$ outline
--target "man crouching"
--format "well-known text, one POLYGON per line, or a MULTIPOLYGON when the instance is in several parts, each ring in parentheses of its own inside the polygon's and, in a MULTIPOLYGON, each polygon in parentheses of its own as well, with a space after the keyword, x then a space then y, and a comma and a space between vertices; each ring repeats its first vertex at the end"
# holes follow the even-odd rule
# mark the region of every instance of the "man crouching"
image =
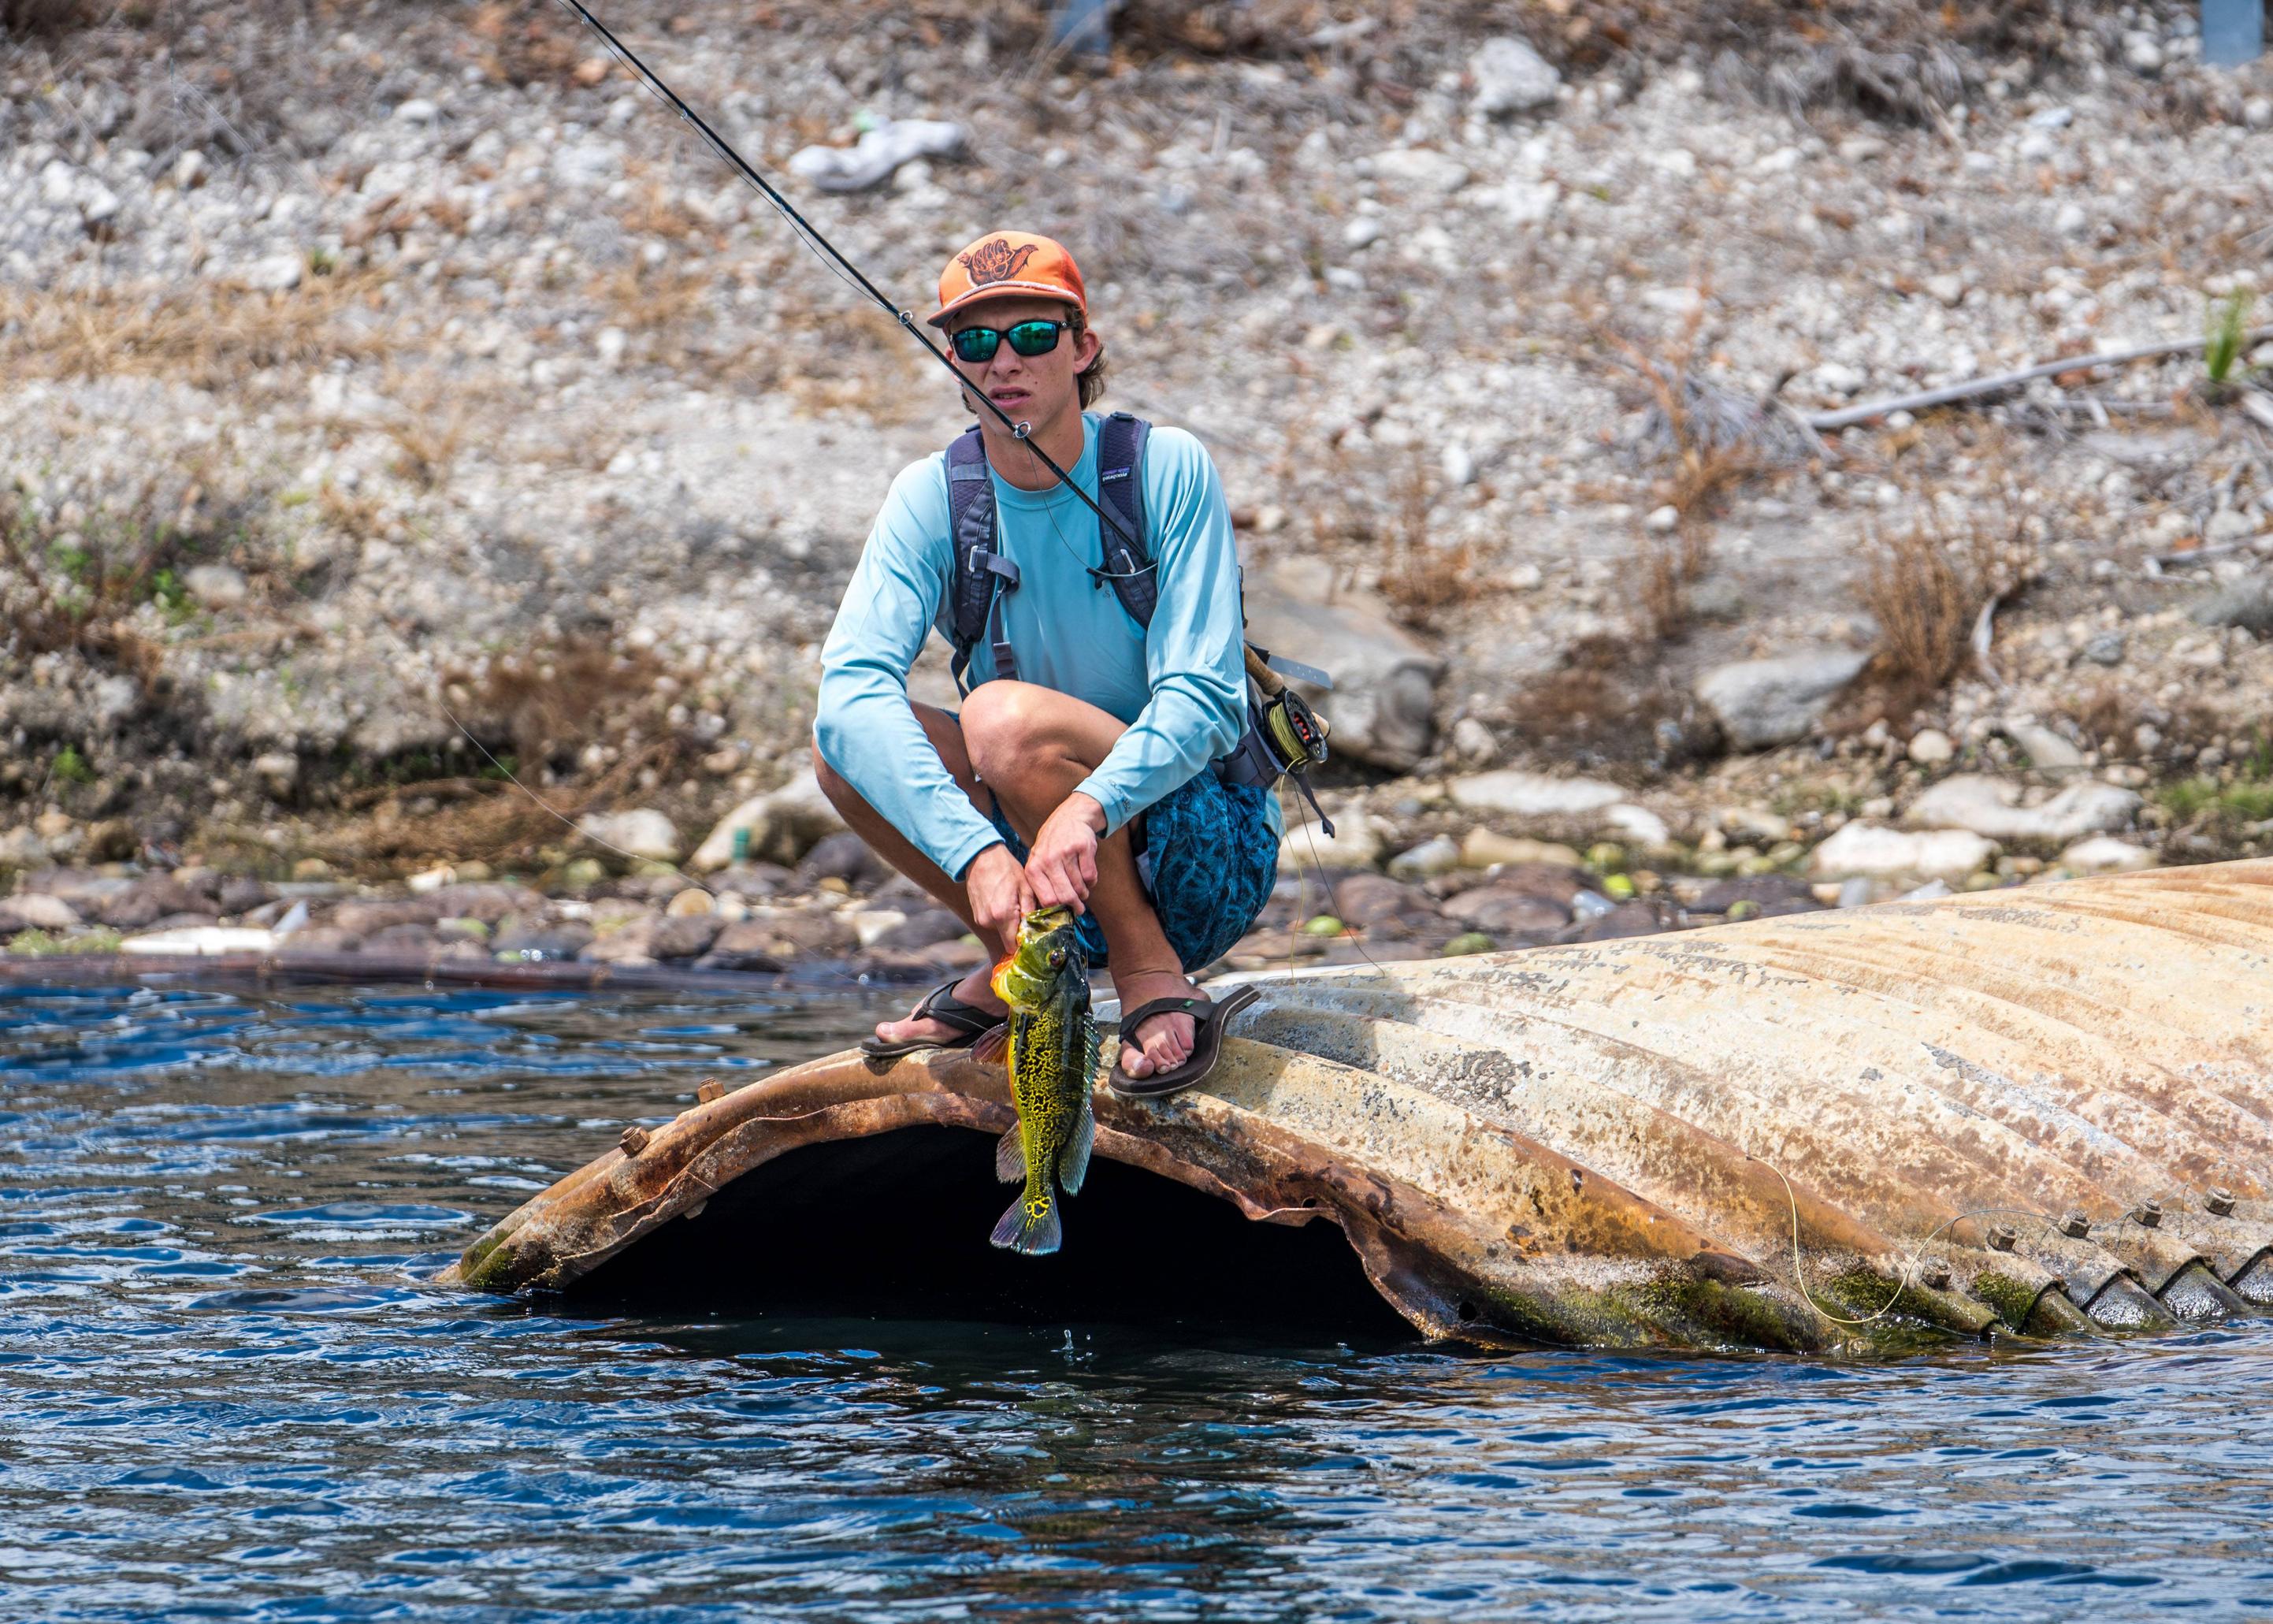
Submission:
MULTIPOLYGON (((824 648, 814 750, 819 779, 834 805, 874 850, 967 922, 998 959, 1009 952, 1024 914, 1038 906, 1068 906, 1078 913, 1091 962, 1108 966, 1123 1011, 1114 1087, 1135 1094, 1165 1094, 1202 1080, 1216 1060, 1224 1018, 1245 997, 1209 1002, 1187 978, 1244 935, 1273 887, 1281 820, 1270 776, 1248 767, 1249 709, 1236 546, 1219 477, 1207 452, 1189 433, 1085 410, 1103 390, 1103 342, 1089 326, 1084 282, 1069 252, 1047 237, 995 231, 954 256, 941 274, 933 325, 945 329, 958 373, 1024 430, 1031 447, 988 412, 954 446, 901 471, 870 533, 824 648), (949 642, 966 696, 958 714, 910 701, 905 678, 933 628, 949 642), (1032 451, 1036 446, 1125 526, 1112 535, 1032 451)), ((968 1045, 1006 1016, 983 967, 933 990, 905 1019, 881 1023, 866 1048, 878 1056, 968 1045)))

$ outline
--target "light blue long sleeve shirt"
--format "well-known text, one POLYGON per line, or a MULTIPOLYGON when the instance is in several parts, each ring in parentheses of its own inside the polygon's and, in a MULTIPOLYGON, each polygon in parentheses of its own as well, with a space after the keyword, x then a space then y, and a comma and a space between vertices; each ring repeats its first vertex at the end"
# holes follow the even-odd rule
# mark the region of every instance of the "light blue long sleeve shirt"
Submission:
MULTIPOLYGON (((1181 429, 1155 428, 1141 465, 1148 544, 1158 564, 1158 603, 1148 633, 1125 612, 1115 591, 1086 572, 1102 562, 1099 520, 1071 491, 1025 492, 994 476, 999 553, 1019 568, 1020 583, 1004 598, 1004 624, 1019 678, 1094 703, 1128 726, 1106 758, 1077 787, 1104 808, 1107 835, 1235 748, 1246 725, 1246 689, 1236 544, 1218 474, 1204 447, 1181 429)), ((972 860, 1001 837, 947 772, 907 703, 906 675, 932 629, 951 643, 953 558, 944 454, 934 454, 899 473, 866 541, 824 647, 815 737, 822 759, 948 875, 960 878, 972 860)), ((1069 472, 1083 491, 1097 495, 1097 415, 1084 413, 1084 448, 1069 472)), ((985 637, 974 647, 968 677, 973 686, 997 674, 985 637)))

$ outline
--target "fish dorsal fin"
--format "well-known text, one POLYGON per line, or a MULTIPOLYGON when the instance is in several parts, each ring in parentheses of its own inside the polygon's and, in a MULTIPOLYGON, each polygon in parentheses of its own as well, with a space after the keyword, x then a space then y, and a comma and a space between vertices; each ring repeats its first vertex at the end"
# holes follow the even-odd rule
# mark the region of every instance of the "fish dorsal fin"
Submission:
POLYGON ((1025 1177, 1024 1158, 1021 1124, 1015 1123, 999 1139, 996 1146, 994 1167, 997 1179, 1004 1183, 1022 1183, 1025 1177))
POLYGON ((1077 1194, 1081 1190, 1090 1162, 1094 1140, 1094 1115, 1090 1100, 1084 1095, 1072 1132, 1058 1159, 1058 1182, 1068 1195, 1077 1194))

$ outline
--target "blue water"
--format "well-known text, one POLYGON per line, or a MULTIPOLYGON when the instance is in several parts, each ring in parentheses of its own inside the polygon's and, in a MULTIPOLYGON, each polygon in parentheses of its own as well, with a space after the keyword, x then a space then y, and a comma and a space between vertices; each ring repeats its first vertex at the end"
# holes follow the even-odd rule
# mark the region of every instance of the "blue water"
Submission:
POLYGON ((671 1115, 698 1081, 819 1053, 859 1027, 856 1003, 364 992, 0 993, 0 1620, 1036 1619, 1399 1620, 2240 1617, 2273 1612, 2272 1331, 2262 1325, 2041 1351, 1967 1350, 1898 1364, 1464 1352, 1415 1344, 1285 1344, 1267 1331, 961 1324, 874 1317, 693 1322, 454 1295, 427 1282, 479 1229, 609 1142, 624 1120, 671 1115))

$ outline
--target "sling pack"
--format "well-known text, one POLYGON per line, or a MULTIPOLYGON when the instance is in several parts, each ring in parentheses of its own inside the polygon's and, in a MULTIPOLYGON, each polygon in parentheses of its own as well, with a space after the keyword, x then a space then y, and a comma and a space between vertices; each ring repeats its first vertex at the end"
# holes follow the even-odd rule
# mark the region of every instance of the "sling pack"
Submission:
MULTIPOLYGON (((953 656, 950 668, 959 691, 968 694, 965 673, 980 638, 988 641, 995 675, 1017 680, 1016 667, 1004 626, 1003 599, 1018 586, 1019 569, 996 552, 996 502, 980 431, 975 425, 950 445, 946 455, 950 528, 955 561, 950 594, 953 656)), ((1227 782, 1268 788, 1290 772, 1315 811, 1318 805, 1305 774, 1326 757, 1325 725, 1281 679, 1281 669, 1330 688, 1325 673, 1272 657, 1250 643, 1245 645, 1249 680, 1248 725, 1235 749, 1212 764, 1218 776, 1227 782)), ((1127 536, 1099 523, 1102 565, 1090 573, 1111 585, 1125 610, 1140 627, 1148 629, 1158 603, 1157 570, 1147 544, 1141 470, 1151 425, 1129 414, 1114 411, 1099 424, 1099 501, 1111 510, 1127 536)), ((1331 838, 1333 825, 1319 812, 1321 825, 1331 838)))

